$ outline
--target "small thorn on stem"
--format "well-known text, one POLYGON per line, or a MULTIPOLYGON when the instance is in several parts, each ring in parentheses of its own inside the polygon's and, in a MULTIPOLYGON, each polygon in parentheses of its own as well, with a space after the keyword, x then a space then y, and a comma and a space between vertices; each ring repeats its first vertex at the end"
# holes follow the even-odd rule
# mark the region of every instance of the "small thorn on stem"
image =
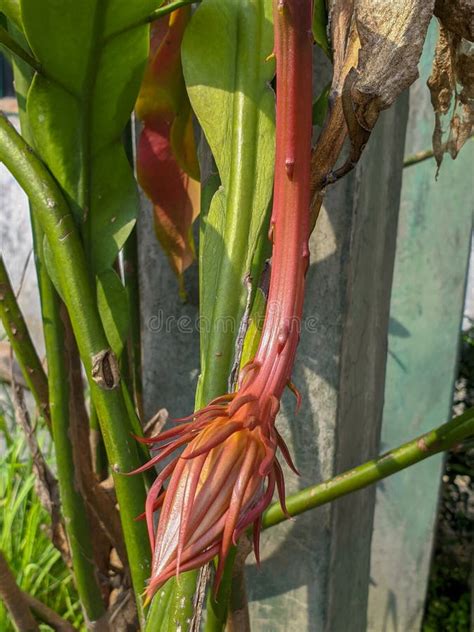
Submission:
POLYGON ((289 337, 290 333, 288 325, 284 324, 281 328, 278 334, 278 340, 279 350, 281 353, 281 351, 287 342, 289 337))
POLYGON ((268 239, 272 244, 274 240, 274 220, 272 220, 269 228, 268 235, 268 239))

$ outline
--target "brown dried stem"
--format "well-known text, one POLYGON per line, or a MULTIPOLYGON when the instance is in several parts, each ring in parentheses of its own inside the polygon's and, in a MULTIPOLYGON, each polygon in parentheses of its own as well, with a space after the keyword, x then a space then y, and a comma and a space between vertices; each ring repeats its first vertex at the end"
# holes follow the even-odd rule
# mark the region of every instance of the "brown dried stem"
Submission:
POLYGON ((24 392, 22 387, 16 383, 12 374, 12 399, 17 422, 23 430, 32 459, 32 468, 35 475, 35 489, 39 500, 44 508, 51 517, 51 539, 54 545, 60 552, 65 563, 70 567, 71 563, 70 553, 62 518, 58 482, 47 464, 39 447, 24 399, 24 392))
POLYGON ((0 552, 0 597, 4 602, 16 627, 19 632, 39 632, 39 627, 32 615, 27 601, 23 593, 18 586, 11 570, 2 552, 0 552))

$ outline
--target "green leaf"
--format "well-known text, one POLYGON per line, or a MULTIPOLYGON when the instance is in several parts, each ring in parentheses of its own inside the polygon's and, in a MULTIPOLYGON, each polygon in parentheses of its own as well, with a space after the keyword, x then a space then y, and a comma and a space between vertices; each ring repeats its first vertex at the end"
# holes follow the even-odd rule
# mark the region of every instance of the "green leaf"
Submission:
MULTIPOLYGON (((45 73, 35 75, 27 98, 27 112, 35 146, 64 191, 81 232, 91 277, 98 277, 107 271, 108 279, 112 278, 112 267, 135 223, 139 202, 136 183, 123 147, 122 134, 129 119, 137 96, 148 54, 149 42, 149 27, 139 23, 161 4, 160 0, 80 0, 41 0, 20 0, 24 30, 30 47, 45 73)), ((113 322, 119 323, 126 308, 118 299, 127 295, 114 293, 115 300, 108 304, 113 313, 113 322)))
MULTIPOLYGON (((120 13, 120 2, 83 3, 63 2, 60 9, 52 0, 38 3, 34 0, 22 0, 22 7, 25 29, 31 48, 51 79, 36 75, 28 97, 28 114, 36 144, 43 158, 68 195, 80 223, 93 270, 98 271, 111 265, 133 226, 138 203, 134 179, 122 147, 121 136, 135 102, 148 52, 148 27, 139 27, 102 42, 107 30, 108 16, 115 5, 120 13)), ((148 10, 156 6, 156 0, 141 0, 148 10)))
POLYGON ((326 4, 325 0, 314 0, 313 5, 313 19, 312 26, 313 36, 315 41, 329 58, 332 59, 332 55, 327 33, 328 18, 326 4))
POLYGON ((274 74, 274 62, 269 57, 273 49, 272 0, 204 0, 193 16, 183 42, 183 68, 190 101, 205 134, 215 160, 222 184, 212 200, 202 233, 200 248, 201 280, 201 320, 204 325, 201 329, 201 377, 198 401, 205 402, 227 390, 227 381, 233 360, 235 340, 247 299, 247 289, 244 281, 250 270, 257 241, 262 229, 272 191, 274 159, 274 94, 269 84, 274 74))
POLYGON ((316 99, 313 104, 312 113, 312 121, 313 125, 317 125, 322 127, 326 117, 329 105, 329 97, 331 86, 331 81, 324 88, 320 94, 316 99))
MULTIPOLYGON (((117 351, 122 349, 124 332, 129 326, 123 321, 127 310, 127 295, 112 268, 118 254, 134 227, 139 201, 135 179, 123 147, 122 136, 136 100, 148 55, 149 43, 149 27, 140 23, 161 4, 160 0, 81 0, 41 0, 21 0, 21 11, 26 38, 44 73, 35 75, 27 98, 27 112, 34 143, 41 156, 65 192, 72 212, 80 229, 91 278, 98 278, 97 296, 100 300, 100 310, 111 346, 117 351)), ((53 280, 55 276, 49 257, 48 270, 53 280)))
POLYGON ((10 20, 20 29, 22 28, 20 0, 0 0, 0 13, 3 13, 10 20))
POLYGON ((117 357, 120 357, 128 334, 130 324, 127 291, 122 282, 114 270, 110 269, 99 274, 97 280, 97 298, 98 308, 109 344, 117 357))

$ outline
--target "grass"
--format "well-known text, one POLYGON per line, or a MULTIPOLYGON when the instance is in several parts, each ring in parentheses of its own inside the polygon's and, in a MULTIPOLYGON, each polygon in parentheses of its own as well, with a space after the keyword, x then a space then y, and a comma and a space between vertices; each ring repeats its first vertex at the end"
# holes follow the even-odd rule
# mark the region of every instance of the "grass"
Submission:
MULTIPOLYGON (((51 519, 39 502, 35 492, 35 479, 27 447, 21 430, 16 427, 7 387, 0 385, 0 548, 4 554, 21 588, 41 601, 69 621, 79 630, 84 630, 83 618, 71 574, 64 563, 59 553, 52 544, 47 534, 51 519)), ((0 602, 0 631, 5 632, 15 631, 4 605, 0 602)), ((45 435, 42 442, 47 459, 54 470, 50 443, 45 435)), ((41 624, 41 631, 50 631, 51 627, 41 624)))

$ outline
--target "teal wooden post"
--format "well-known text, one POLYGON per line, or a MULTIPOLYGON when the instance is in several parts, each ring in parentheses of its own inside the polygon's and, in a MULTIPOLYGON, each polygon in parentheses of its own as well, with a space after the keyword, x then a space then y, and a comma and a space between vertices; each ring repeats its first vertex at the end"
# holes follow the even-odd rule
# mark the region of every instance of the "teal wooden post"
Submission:
MULTIPOLYGON (((435 160, 429 160, 404 170, 390 317, 390 328, 381 450, 397 445, 447 419, 450 413, 471 236, 473 204, 472 166, 474 159, 474 143, 469 141, 455 162, 446 155, 438 180, 435 182, 435 160)), ((442 466, 442 456, 428 460, 380 483, 377 490, 371 568, 371 583, 368 614, 368 631, 373 632, 415 632, 420 629, 425 599, 442 466)), ((406 155, 429 148, 434 121, 426 81, 430 72, 437 31, 433 23, 421 63, 420 78, 410 91, 410 111, 406 142, 406 155)))

